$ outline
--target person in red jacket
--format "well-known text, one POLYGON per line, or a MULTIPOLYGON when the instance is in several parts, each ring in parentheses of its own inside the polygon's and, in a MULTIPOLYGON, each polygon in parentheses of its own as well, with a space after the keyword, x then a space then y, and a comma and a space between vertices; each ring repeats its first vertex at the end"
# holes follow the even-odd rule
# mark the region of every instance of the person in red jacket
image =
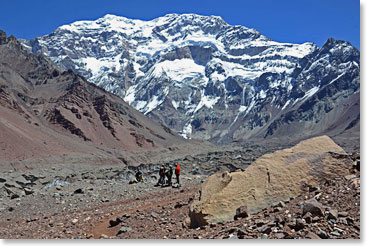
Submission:
POLYGON ((180 185, 179 177, 181 173, 181 169, 178 163, 176 164, 175 173, 178 186, 179 185, 180 185))

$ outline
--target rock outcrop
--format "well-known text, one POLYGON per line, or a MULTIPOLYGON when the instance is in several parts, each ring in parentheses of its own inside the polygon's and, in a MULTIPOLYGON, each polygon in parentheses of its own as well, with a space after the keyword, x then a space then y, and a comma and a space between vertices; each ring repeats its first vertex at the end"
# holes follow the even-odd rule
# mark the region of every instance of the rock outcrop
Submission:
POLYGON ((264 155, 258 159, 248 168, 243 172, 223 173, 212 175, 203 183, 190 208, 191 227, 195 227, 208 224, 233 220, 237 209, 242 206, 247 206, 249 214, 254 213, 273 204, 288 200, 297 196, 305 189, 309 189, 316 186, 322 181, 327 180, 331 180, 337 177, 348 174, 348 168, 352 167, 353 163, 351 159, 347 156, 343 149, 336 144, 328 136, 322 136, 303 141, 291 148, 277 151, 273 153, 264 155))

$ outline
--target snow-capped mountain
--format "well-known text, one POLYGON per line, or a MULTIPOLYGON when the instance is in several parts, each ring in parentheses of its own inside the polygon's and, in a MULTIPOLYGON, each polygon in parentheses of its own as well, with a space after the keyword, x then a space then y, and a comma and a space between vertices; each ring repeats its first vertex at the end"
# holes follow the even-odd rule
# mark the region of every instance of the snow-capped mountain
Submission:
POLYGON ((135 108, 147 115, 164 123, 185 137, 206 139, 219 143, 224 143, 252 138, 282 137, 290 128, 293 135, 313 135, 331 131, 336 134, 343 132, 348 125, 359 116, 359 51, 346 42, 329 39, 321 49, 312 43, 296 44, 275 42, 255 30, 241 26, 230 26, 221 17, 190 14, 170 14, 150 21, 134 20, 112 15, 107 15, 95 21, 80 21, 59 27, 51 34, 28 41, 23 41, 23 45, 33 52, 45 54, 63 69, 71 69, 107 90, 118 95, 135 108), (358 110, 350 110, 358 98, 358 110), (354 111, 341 122, 347 111, 354 111))

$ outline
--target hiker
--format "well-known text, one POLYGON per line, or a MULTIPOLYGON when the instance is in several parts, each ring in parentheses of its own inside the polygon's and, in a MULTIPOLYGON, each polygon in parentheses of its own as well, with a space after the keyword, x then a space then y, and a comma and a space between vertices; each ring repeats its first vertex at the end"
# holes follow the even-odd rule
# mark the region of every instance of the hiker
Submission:
POLYGON ((163 187, 165 180, 165 167, 162 165, 161 164, 159 171, 159 175, 160 177, 158 181, 157 186, 162 185, 163 187))
POLYGON ((180 184, 179 177, 181 173, 181 169, 178 163, 177 164, 175 169, 176 181, 177 179, 177 183, 180 187, 180 184))
POLYGON ((172 181, 173 169, 171 165, 168 165, 166 169, 165 175, 167 178, 167 184, 168 186, 172 186, 172 181))
POLYGON ((143 182, 143 174, 140 168, 138 168, 135 176, 138 183, 139 182, 143 182))

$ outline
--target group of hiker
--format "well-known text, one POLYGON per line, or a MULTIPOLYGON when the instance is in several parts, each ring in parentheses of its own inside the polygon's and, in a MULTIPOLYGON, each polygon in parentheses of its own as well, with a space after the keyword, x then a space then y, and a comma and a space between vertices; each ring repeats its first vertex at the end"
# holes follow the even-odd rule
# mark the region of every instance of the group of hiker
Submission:
MULTIPOLYGON (((171 165, 161 165, 159 169, 159 175, 158 184, 157 182, 156 186, 162 185, 160 186, 172 186, 173 166, 171 165)), ((175 169, 174 170, 174 171, 176 179, 176 183, 179 187, 180 186, 180 182, 181 168, 177 162, 175 169)), ((140 168, 138 168, 136 173, 135 176, 137 182, 143 182, 143 174, 140 168)))
MULTIPOLYGON (((172 186, 173 167, 170 165, 166 165, 168 166, 161 165, 159 171, 159 179, 157 185, 157 186, 161 185, 162 186, 166 185, 168 186, 172 186)), ((175 169, 176 182, 179 186, 180 184, 179 176, 181 175, 181 169, 178 163, 177 164, 175 168, 175 169)))

